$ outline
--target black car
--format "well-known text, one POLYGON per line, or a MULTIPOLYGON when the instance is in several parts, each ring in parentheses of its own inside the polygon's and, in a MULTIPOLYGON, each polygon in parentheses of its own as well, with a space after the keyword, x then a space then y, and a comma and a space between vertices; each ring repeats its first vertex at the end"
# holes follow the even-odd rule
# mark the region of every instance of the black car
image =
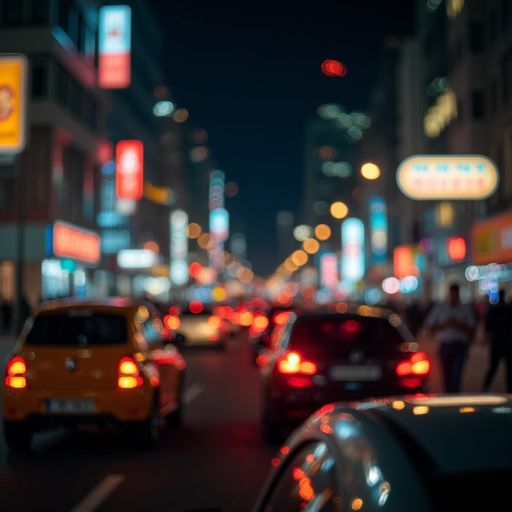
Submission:
POLYGON ((263 426, 266 438, 270 441, 278 440, 284 427, 299 423, 315 410, 327 402, 343 400, 356 400, 372 397, 423 392, 427 391, 427 378, 430 372, 431 364, 397 314, 377 307, 347 305, 343 313, 335 313, 322 311, 292 315, 274 349, 266 354, 266 362, 262 369, 264 384, 263 426))
POLYGON ((512 405, 510 397, 503 395, 424 395, 419 397, 392 397, 349 404, 326 404, 303 424, 286 442, 272 461, 273 470, 252 512, 275 512, 305 510, 340 512, 349 510, 407 512, 471 512, 512 510, 512 496, 508 488, 512 475, 512 440, 509 434, 512 421, 512 405))

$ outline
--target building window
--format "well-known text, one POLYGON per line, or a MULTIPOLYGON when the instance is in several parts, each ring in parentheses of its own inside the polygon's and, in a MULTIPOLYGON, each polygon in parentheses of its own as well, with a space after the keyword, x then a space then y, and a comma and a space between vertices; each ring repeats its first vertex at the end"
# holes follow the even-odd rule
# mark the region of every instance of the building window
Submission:
POLYGON ((50 0, 28 0, 28 21, 30 25, 35 26, 45 25, 49 23, 50 7, 50 0))
POLYGON ((22 26, 23 22, 23 2, 19 0, 5 0, 2 4, 1 21, 1 25, 4 27, 17 27, 22 26))
POLYGON ((47 59, 43 60, 36 58, 32 59, 31 78, 31 91, 32 97, 37 98, 46 97, 48 93, 48 70, 47 59))
POLYGON ((485 98, 483 92, 480 90, 474 90, 472 93, 472 112, 473 118, 477 119, 481 119, 485 117, 485 98))
POLYGON ((483 52, 485 48, 484 31, 484 27, 482 23, 471 23, 469 27, 470 47, 470 51, 473 53, 479 53, 483 52))
POLYGON ((501 31, 503 34, 507 33, 510 27, 511 16, 511 11, 510 0, 501 0, 501 17, 500 15, 501 23, 501 31))
POLYGON ((491 84, 490 91, 490 100, 491 112, 494 113, 497 111, 498 105, 498 84, 497 80, 493 80, 491 84))

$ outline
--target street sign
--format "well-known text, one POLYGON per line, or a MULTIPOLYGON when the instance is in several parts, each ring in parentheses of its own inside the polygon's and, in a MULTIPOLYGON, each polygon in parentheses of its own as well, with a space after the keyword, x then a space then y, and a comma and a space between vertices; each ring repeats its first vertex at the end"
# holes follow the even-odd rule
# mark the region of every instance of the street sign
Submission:
POLYGON ((8 154, 13 155, 19 153, 24 150, 26 144, 27 88, 28 62, 26 55, 0 55, 0 154, 8 154))
POLYGON ((487 157, 480 155, 417 155, 405 159, 398 168, 396 177, 399 188, 409 198, 419 200, 474 200, 487 198, 496 190, 498 183, 498 172, 494 162, 487 157))

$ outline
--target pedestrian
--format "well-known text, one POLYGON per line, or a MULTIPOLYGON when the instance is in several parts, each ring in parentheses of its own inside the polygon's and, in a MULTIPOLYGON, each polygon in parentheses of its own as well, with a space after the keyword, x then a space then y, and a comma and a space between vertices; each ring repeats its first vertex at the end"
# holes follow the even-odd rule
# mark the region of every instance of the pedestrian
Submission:
POLYGON ((469 346, 474 334, 475 326, 475 320, 472 308, 460 302, 460 291, 458 283, 450 284, 448 301, 438 304, 431 309, 424 326, 432 332, 438 344, 438 351, 444 382, 445 390, 450 393, 459 392, 464 363, 466 358, 469 346))
POLYGON ((489 365, 483 383, 483 391, 487 392, 494 378, 497 369, 501 361, 504 360, 506 367, 506 388, 508 393, 512 392, 512 307, 506 303, 506 291, 500 288, 499 293, 498 302, 490 307, 485 318, 485 326, 486 338, 489 343, 489 365))

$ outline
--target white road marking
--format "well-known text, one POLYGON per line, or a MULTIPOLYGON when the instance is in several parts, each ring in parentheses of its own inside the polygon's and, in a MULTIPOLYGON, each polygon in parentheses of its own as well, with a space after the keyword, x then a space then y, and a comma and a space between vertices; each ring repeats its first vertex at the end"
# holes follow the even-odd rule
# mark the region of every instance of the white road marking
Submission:
POLYGON ((108 496, 113 493, 116 488, 125 480, 125 475, 113 474, 112 475, 108 475, 79 503, 70 511, 73 512, 92 512, 98 508, 103 501, 105 501, 108 496))
POLYGON ((184 391, 184 394, 183 399, 184 403, 188 405, 200 395, 204 392, 204 388, 201 384, 197 383, 194 383, 184 391))

